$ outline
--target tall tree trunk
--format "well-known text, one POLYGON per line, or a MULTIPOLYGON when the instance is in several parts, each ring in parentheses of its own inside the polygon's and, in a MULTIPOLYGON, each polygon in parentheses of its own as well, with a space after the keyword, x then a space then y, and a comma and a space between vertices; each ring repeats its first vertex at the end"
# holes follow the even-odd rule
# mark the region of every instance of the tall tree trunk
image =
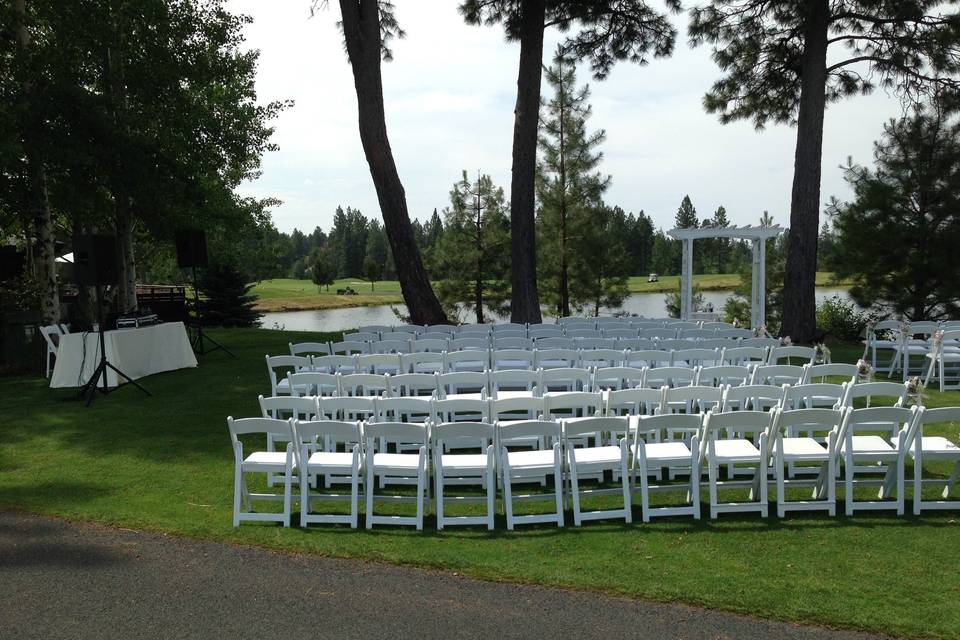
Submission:
POLYGON ((828 0, 810 0, 805 27, 805 48, 802 62, 800 103, 799 107, 794 179, 792 192, 790 226, 788 239, 781 335, 790 335, 795 342, 810 342, 814 337, 816 326, 815 284, 819 217, 823 130, 825 105, 826 61, 829 12, 828 0))
POLYGON ((475 269, 474 300, 477 324, 483 324, 484 320, 483 309, 483 272, 484 268, 483 257, 482 220, 482 212, 480 194, 480 177, 478 174, 475 219, 475 248, 477 255, 475 269))
POLYGON ((512 293, 511 321, 537 323, 542 321, 536 278, 535 206, 535 177, 545 16, 545 0, 522 0, 520 35, 521 48, 518 74, 514 132, 512 153, 511 218, 512 293))
POLYGON ((567 202, 567 190, 565 120, 566 116, 565 103, 566 98, 563 80, 563 59, 559 58, 558 65, 559 112, 558 116, 559 128, 558 132, 559 154, 560 208, 560 243, 559 314, 562 318, 570 316, 569 277, 569 269, 567 255, 567 243, 568 239, 567 226, 568 207, 567 202))
MULTIPOLYGON (((34 276, 39 288, 41 322, 46 325, 60 323, 59 291, 56 275, 56 263, 54 227, 49 201, 46 170, 37 139, 43 118, 38 111, 39 102, 35 93, 35 85, 30 79, 30 70, 25 68, 22 86, 23 118, 21 123, 22 141, 25 154, 29 184, 31 214, 36 242, 33 258, 34 276)), ((25 0, 13 0, 13 6, 15 35, 23 64, 28 65, 31 38, 27 25, 25 0)))
POLYGON ((343 28, 348 55, 354 76, 358 107, 360 137, 377 194, 387 236, 391 246, 401 290, 410 315, 410 321, 415 324, 442 324, 448 320, 432 288, 412 232, 404 190, 395 164, 386 129, 381 72, 381 42, 378 0, 340 0, 343 28))
POLYGON ((134 224, 129 205, 125 206, 118 204, 116 222, 118 271, 119 275, 118 299, 119 309, 122 312, 137 308, 138 304, 136 289, 137 278, 133 239, 134 224))

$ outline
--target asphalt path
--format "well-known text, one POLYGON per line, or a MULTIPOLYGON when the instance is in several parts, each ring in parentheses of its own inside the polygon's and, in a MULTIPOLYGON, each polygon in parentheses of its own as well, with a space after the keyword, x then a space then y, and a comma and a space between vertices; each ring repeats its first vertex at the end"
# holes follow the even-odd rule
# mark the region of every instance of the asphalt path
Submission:
POLYGON ((476 638, 486 640, 517 638, 558 638, 755 639, 780 638, 820 640, 870 638, 874 636, 769 621, 674 604, 660 604, 583 592, 472 580, 442 572, 271 551, 91 525, 83 525, 13 513, 0 513, 0 639, 116 639, 374 638, 476 638))

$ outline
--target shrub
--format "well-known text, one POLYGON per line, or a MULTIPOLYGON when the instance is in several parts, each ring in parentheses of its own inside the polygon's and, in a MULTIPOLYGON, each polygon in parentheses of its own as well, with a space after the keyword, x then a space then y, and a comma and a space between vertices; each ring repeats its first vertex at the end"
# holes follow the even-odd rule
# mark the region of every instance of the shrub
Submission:
POLYGON ((841 340, 856 340, 861 336, 866 326, 871 320, 870 314, 857 309, 853 302, 842 299, 838 294, 824 300, 817 306, 816 315, 817 327, 826 334, 841 340))
POLYGON ((248 295, 253 285, 249 284, 247 276, 237 268, 229 265, 209 266, 197 285, 205 299, 201 303, 204 315, 204 323, 208 325, 230 327, 244 327, 257 326, 262 315, 253 308, 257 296, 248 295))

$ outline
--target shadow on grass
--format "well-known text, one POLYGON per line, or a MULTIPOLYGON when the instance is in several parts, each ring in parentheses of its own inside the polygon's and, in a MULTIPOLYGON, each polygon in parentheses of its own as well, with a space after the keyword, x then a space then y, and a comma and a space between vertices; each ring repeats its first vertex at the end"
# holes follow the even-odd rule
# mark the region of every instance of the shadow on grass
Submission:
POLYGON ((64 539, 62 534, 67 533, 67 537, 73 537, 64 523, 18 516, 14 514, 0 514, 0 571, 40 567, 64 569, 86 569, 112 565, 127 561, 128 557, 122 553, 99 544, 93 544, 64 539))

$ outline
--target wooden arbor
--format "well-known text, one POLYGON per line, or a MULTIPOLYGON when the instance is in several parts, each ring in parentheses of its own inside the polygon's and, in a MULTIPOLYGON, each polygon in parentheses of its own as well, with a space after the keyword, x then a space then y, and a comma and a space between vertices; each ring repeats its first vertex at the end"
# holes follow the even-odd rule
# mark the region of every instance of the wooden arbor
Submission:
POLYGON ((752 245, 752 282, 751 305, 751 326, 755 328, 765 324, 765 295, 766 291, 765 280, 765 244, 768 239, 774 238, 786 230, 779 226, 733 226, 712 228, 676 228, 669 231, 668 235, 682 242, 681 303, 681 319, 688 320, 693 316, 693 240, 711 238, 730 238, 751 240, 752 245))

